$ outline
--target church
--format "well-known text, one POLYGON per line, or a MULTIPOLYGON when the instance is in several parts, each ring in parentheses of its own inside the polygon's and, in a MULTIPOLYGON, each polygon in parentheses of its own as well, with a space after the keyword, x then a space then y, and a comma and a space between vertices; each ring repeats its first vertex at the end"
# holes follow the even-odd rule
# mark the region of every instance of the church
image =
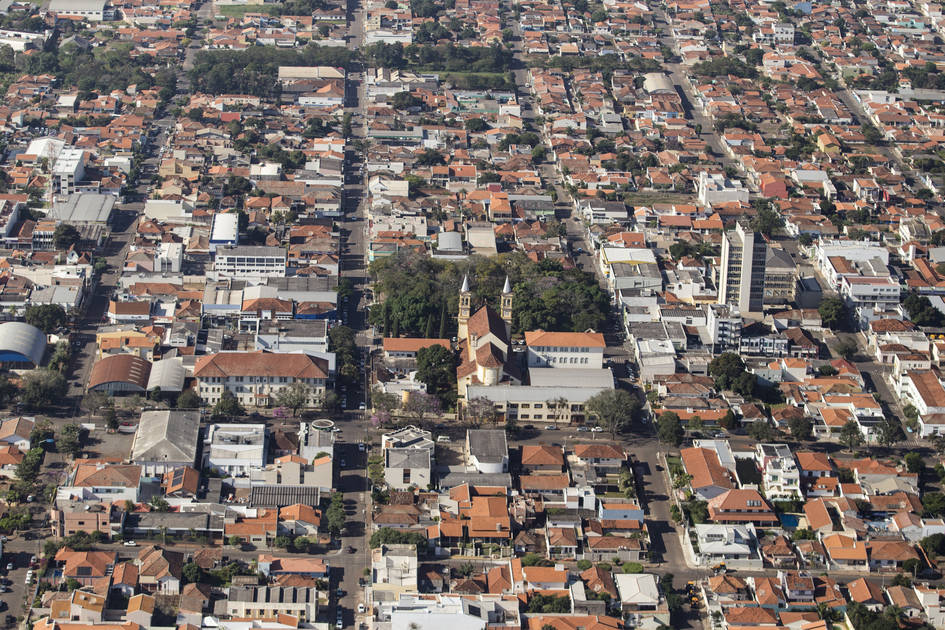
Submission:
POLYGON ((472 313, 472 296, 467 275, 460 290, 458 317, 458 343, 461 361, 457 369, 457 390, 460 398, 465 398, 467 387, 471 385, 522 385, 522 376, 518 360, 513 356, 511 342, 512 309, 513 296, 510 282, 507 276, 500 298, 500 309, 498 313, 487 304, 472 313))

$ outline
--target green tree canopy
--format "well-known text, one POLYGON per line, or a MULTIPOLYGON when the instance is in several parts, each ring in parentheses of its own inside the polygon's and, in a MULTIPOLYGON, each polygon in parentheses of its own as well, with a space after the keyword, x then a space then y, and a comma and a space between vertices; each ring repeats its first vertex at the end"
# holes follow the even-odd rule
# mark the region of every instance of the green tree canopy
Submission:
POLYGON ((68 317, 63 307, 57 304, 39 304, 27 306, 24 316, 26 323, 34 326, 48 335, 57 329, 66 325, 68 321, 68 317))
POLYGON ((640 400, 623 389, 604 390, 588 399, 585 404, 585 409, 589 415, 595 418, 600 426, 611 433, 612 439, 616 439, 617 433, 622 432, 641 408, 640 400))

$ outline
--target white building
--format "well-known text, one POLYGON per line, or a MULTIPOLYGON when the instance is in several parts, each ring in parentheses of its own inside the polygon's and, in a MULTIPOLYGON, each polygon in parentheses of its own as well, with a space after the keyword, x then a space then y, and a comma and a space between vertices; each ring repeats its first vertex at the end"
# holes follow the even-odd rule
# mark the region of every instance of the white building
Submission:
POLYGON ((749 190, 740 182, 729 180, 725 175, 716 173, 711 174, 701 170, 698 181, 698 199, 703 206, 710 207, 715 204, 739 202, 747 204, 749 199, 749 190))
POLYGON ((840 278, 840 293, 850 308, 855 309, 863 308, 883 312, 895 309, 900 304, 900 284, 888 275, 874 276, 855 276, 845 275, 840 278))
POLYGON ((759 312, 763 310, 765 269, 767 254, 767 246, 760 234, 747 229, 739 222, 734 230, 723 234, 720 270, 718 303, 730 305, 742 312, 759 312))
POLYGON ((714 354, 729 351, 737 352, 740 346, 743 320, 738 310, 727 305, 718 304, 714 305, 706 305, 706 329, 708 338, 712 345, 714 354))
POLYGON ((382 545, 378 548, 372 550, 371 570, 372 574, 372 595, 375 602, 397 600, 403 593, 418 593, 418 567, 417 550, 416 545, 402 544, 382 545))
POLYGON ((199 357, 194 365, 193 374, 197 382, 197 391, 205 403, 212 405, 219 401, 225 391, 231 393, 241 404, 249 406, 267 406, 276 402, 281 391, 298 383, 307 386, 309 396, 306 407, 318 406, 324 397, 329 375, 328 360, 301 353, 240 352, 227 351, 199 357))
POLYGON ((541 368, 546 367, 561 368, 601 369, 603 365, 603 356, 606 345, 603 334, 594 332, 547 332, 538 330, 525 332, 525 340, 527 347, 527 360, 529 368, 541 368))
POLYGON ((51 0, 48 6, 47 11, 58 16, 81 18, 91 22, 97 22, 112 19, 114 11, 109 6, 107 0, 51 0))
POLYGON ((266 461, 267 443, 266 428, 265 424, 212 424, 208 427, 203 450, 203 466, 222 473, 235 476, 247 476, 252 469, 264 467, 266 461))
POLYGON ((791 450, 786 444, 756 444, 756 459, 762 472, 762 486, 766 497, 770 500, 798 500, 802 498, 800 483, 800 472, 791 450))
POLYGON ((278 247, 256 246, 235 246, 231 247, 217 247, 214 262, 214 269, 220 276, 241 279, 253 279, 267 277, 282 277, 286 276, 287 253, 285 249, 278 247))
POLYGON ((676 370, 676 364, 675 359, 676 351, 672 341, 665 339, 646 339, 640 338, 635 341, 634 349, 636 361, 639 367, 641 380, 645 382, 651 382, 658 376, 674 374, 676 370))
POLYGON ((934 435, 945 435, 945 388, 934 372, 930 370, 909 372, 901 380, 901 393, 904 403, 911 403, 919 413, 920 436, 924 438, 934 435))
POLYGON ((469 429, 467 433, 465 445, 465 452, 468 464, 480 473, 494 474, 508 472, 509 457, 506 433, 502 430, 469 429))
MULTIPOLYGON (((62 150, 54 163, 51 175, 51 190, 54 195, 67 195, 76 192, 78 183, 84 178, 88 157, 84 150, 69 147, 62 150)), ((64 3, 68 0, 60 0, 64 3)))
POLYGON ((384 475, 386 483, 393 489, 404 490, 414 486, 425 490, 432 481, 431 474, 433 465, 434 445, 431 432, 412 426, 407 426, 382 436, 382 453, 384 460, 384 475))
POLYGON ((613 575, 620 599, 620 607, 626 617, 628 627, 637 627, 645 625, 665 625, 669 623, 669 611, 664 601, 655 576, 651 574, 620 574, 613 575))
POLYGON ((209 242, 210 250, 212 254, 216 252, 217 247, 232 247, 238 245, 239 241, 238 218, 238 214, 234 212, 230 213, 218 213, 214 214, 212 224, 209 242))
MULTIPOLYGON (((755 528, 751 522, 743 525, 707 524, 698 524, 693 527, 699 552, 693 553, 699 563, 705 565, 714 565, 723 561, 729 568, 754 569, 763 569, 763 561, 760 555, 755 528)), ((692 549, 689 537, 684 535, 683 539, 688 548, 692 549)))

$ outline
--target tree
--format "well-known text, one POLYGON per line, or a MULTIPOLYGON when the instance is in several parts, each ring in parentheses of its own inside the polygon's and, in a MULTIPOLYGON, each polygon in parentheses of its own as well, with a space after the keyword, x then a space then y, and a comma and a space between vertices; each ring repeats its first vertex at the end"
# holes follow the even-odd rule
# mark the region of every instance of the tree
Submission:
POLYGON ((770 237, 784 226, 784 218, 767 204, 758 210, 756 215, 752 219, 750 223, 752 230, 770 237))
POLYGON ((838 436, 839 440, 848 450, 852 452, 857 448, 863 444, 863 437, 858 424, 855 420, 851 420, 843 425, 838 436))
POLYGON ((182 571, 184 579, 188 583, 199 583, 203 581, 203 571, 201 567, 192 561, 184 565, 182 571))
POLYGON ((233 547, 240 547, 242 544, 242 539, 238 536, 232 535, 227 538, 227 544, 233 547))
POLYGON ((708 370, 709 374, 714 380, 716 388, 720 390, 724 390, 732 388, 736 380, 746 372, 745 364, 739 355, 733 352, 725 352, 716 357, 710 362, 708 370))
POLYGON ((325 512, 325 516, 329 530, 332 534, 336 535, 340 533, 344 527, 345 522, 345 518, 343 497, 340 492, 334 492, 331 496, 329 506, 325 512))
POLYGON ((0 405, 5 405, 14 400, 18 391, 17 387, 9 379, 6 375, 0 375, 0 405))
POLYGON ((661 442, 677 446, 681 444, 685 432, 681 424, 679 416, 675 413, 670 411, 666 411, 660 415, 657 422, 658 432, 658 437, 661 442))
POLYGON ((807 416, 796 416, 789 419, 788 424, 791 434, 795 438, 799 440, 807 440, 811 439, 812 433, 812 422, 807 416))
POLYGON ((53 241, 54 247, 58 250, 67 250, 76 244, 80 239, 80 234, 76 227, 65 223, 60 223, 55 229, 53 235, 53 241))
POLYGON ((623 431, 635 413, 641 409, 641 404, 638 398, 622 389, 608 389, 595 394, 586 401, 585 408, 588 414, 596 419, 599 426, 610 432, 612 439, 616 439, 617 433, 623 431))
POLYGON ((419 424, 427 414, 435 415, 439 414, 440 410, 439 401, 437 397, 423 392, 415 391, 409 393, 407 400, 403 406, 403 410, 406 414, 415 418, 419 424))
POLYGON ((748 430, 748 435, 758 442, 769 442, 774 439, 774 428, 768 423, 767 418, 750 423, 748 430))
POLYGON ((100 412, 105 409, 108 405, 114 406, 108 394, 98 391, 88 391, 83 397, 81 403, 81 407, 87 411, 90 417, 96 412, 100 412))
POLYGON ((28 372, 22 377, 21 393, 20 397, 22 402, 31 407, 38 408, 54 406, 63 400, 67 392, 67 384, 63 375, 57 371, 40 368, 28 372))
POLYGON ((186 389, 177 397, 176 406, 179 409, 195 409, 201 407, 202 401, 198 394, 192 389, 186 389))
POLYGON ((57 304, 41 304, 27 306, 24 316, 25 322, 43 331, 44 333, 49 334, 57 329, 66 325, 68 321, 68 317, 63 307, 57 304))
POLYGON ((902 439, 903 435, 902 429, 900 423, 896 420, 892 418, 885 418, 878 428, 878 442, 883 446, 887 448, 891 446, 902 439))
POLYGON ((106 408, 103 416, 104 418, 106 428, 112 432, 117 431, 120 425, 119 419, 113 405, 106 408))
POLYGON ((484 424, 488 422, 494 422, 498 416, 498 412, 494 403, 489 399, 485 397, 475 397, 467 401, 465 408, 465 416, 471 420, 478 424, 484 424))
POLYGON ((729 431, 734 430, 737 426, 737 419, 734 413, 731 409, 728 409, 725 415, 720 419, 719 423, 721 427, 729 431))
POLYGON ((822 324, 832 330, 836 330, 841 328, 845 325, 848 316, 846 304, 841 298, 834 296, 828 296, 823 299, 818 309, 818 312, 822 320, 822 324))
POLYGON ((71 423, 64 426, 60 431, 56 439, 56 447, 59 452, 66 453, 75 458, 82 452, 82 430, 78 424, 71 423))
POLYGON ((149 502, 149 504, 154 511, 163 513, 170 512, 171 509, 169 504, 163 497, 155 496, 149 502))
POLYGON ((32 483, 38 474, 44 458, 45 452, 42 448, 35 446, 26 453, 21 461, 17 466, 16 474, 18 479, 27 483, 32 483))
POLYGON ((291 409, 293 413, 293 417, 297 417, 300 411, 308 406, 312 395, 312 388, 307 384, 302 382, 296 381, 281 389, 277 394, 276 399, 279 405, 291 409))
POLYGON ((858 348, 856 342, 848 337, 846 338, 841 338, 834 346, 834 351, 840 356, 845 359, 850 360, 855 356, 858 348))
POLYGON ((213 408, 213 417, 239 416, 245 415, 245 411, 237 399, 236 396, 227 390, 224 390, 220 398, 213 408))
POLYGON ((427 546, 428 542, 425 536, 417 532, 412 532, 386 527, 381 527, 372 534, 370 539, 369 544, 372 549, 378 548, 382 545, 403 544, 412 544, 417 546, 418 551, 427 546))
POLYGON ((907 469, 910 473, 920 473, 924 470, 925 466, 922 456, 918 453, 913 451, 906 454, 904 458, 907 469))
POLYGON ((399 408, 401 399, 396 394, 383 392, 379 387, 376 386, 372 389, 370 397, 372 408, 380 412, 384 412, 388 414, 399 408))
POLYGON ((427 385, 427 393, 437 396, 444 407, 449 407, 455 402, 456 392, 456 364, 455 357, 452 351, 439 344, 435 344, 424 348, 420 348, 417 353, 417 379, 427 385))

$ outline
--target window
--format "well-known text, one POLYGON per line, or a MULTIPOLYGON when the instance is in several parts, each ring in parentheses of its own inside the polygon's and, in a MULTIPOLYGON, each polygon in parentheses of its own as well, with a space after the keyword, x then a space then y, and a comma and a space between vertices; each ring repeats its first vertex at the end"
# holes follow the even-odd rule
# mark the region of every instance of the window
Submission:
POLYGON ((411 469, 405 468, 404 470, 403 468, 402 482, 405 484, 409 485, 411 482, 411 469))

